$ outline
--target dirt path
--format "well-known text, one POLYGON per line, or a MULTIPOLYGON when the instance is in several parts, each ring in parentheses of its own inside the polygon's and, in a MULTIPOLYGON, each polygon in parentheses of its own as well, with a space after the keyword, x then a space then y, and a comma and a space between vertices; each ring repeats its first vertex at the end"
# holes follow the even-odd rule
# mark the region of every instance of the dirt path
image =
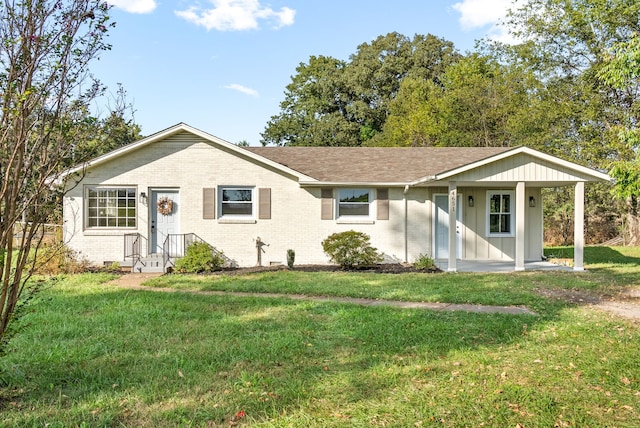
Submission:
POLYGON ((322 302, 334 302, 355 304, 365 306, 390 306, 402 308, 421 309, 448 311, 460 311, 480 313, 494 313, 536 315, 536 313, 525 307, 517 306, 500 306, 465 304, 434 303, 428 302, 414 302, 344 297, 332 297, 312 296, 300 294, 266 293, 238 292, 210 291, 188 291, 166 288, 147 287, 140 284, 151 278, 160 276, 162 274, 126 274, 113 281, 112 284, 129 289, 162 292, 186 292, 203 295, 222 295, 246 297, 287 298, 294 300, 304 300, 322 302))
MULTIPOLYGON (((206 295, 227 295, 247 297, 283 298, 324 302, 336 302, 356 304, 366 306, 389 306, 407 308, 449 311, 461 311, 481 313, 495 313, 536 315, 536 313, 525 307, 517 306, 499 306, 464 304, 456 304, 421 302, 412 302, 342 297, 325 297, 294 294, 232 292, 210 291, 188 291, 192 293, 206 295)), ((595 309, 618 315, 630 319, 640 321, 640 288, 626 291, 618 296, 605 300, 600 296, 578 291, 560 290, 553 292, 547 291, 543 293, 546 297, 551 297, 569 301, 573 303, 587 305, 595 309)), ((129 289, 162 292, 185 292, 185 291, 168 288, 154 288, 142 286, 143 281, 163 275, 159 273, 150 273, 146 274, 126 274, 113 281, 112 284, 129 289)))

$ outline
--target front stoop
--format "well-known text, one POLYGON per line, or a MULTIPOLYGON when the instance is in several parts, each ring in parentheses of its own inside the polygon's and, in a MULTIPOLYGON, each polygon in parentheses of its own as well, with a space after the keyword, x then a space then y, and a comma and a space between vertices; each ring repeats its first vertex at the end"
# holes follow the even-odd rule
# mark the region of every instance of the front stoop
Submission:
POLYGON ((132 273, 164 273, 164 260, 162 254, 150 254, 145 257, 141 257, 132 267, 132 273))

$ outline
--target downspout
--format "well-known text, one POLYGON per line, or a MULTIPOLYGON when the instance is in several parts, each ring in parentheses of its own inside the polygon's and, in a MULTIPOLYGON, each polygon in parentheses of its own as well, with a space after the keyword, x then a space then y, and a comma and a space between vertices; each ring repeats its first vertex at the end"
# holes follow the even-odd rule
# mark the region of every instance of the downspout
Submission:
POLYGON ((407 194, 410 187, 408 183, 404 188, 403 194, 404 206, 404 262, 408 264, 408 205, 407 194))

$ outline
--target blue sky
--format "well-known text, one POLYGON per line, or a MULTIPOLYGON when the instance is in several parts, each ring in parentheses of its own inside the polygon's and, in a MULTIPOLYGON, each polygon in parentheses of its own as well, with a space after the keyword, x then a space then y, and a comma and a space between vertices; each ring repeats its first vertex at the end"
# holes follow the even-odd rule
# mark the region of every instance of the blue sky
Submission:
MULTIPOLYGON (((476 40, 483 37, 504 38, 498 23, 510 5, 510 0, 397 0, 387 2, 364 0, 111 0, 112 20, 117 23, 108 36, 113 48, 92 65, 92 73, 115 93, 118 82, 123 85, 135 109, 135 119, 147 136, 181 121, 233 143, 244 140, 259 146, 260 136, 271 116, 277 114, 287 85, 297 66, 313 55, 324 55, 346 60, 356 51, 358 45, 393 31, 409 36, 430 33, 453 42, 461 53, 472 49, 476 40)), ((104 115, 106 107, 97 107, 104 115)))

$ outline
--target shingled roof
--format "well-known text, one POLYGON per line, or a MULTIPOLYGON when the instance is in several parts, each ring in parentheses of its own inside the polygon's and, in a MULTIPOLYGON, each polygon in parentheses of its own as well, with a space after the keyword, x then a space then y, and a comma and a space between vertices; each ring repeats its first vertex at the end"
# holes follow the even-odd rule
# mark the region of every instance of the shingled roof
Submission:
POLYGON ((514 148, 496 147, 444 147, 440 148, 428 147, 245 147, 246 150, 320 181, 327 182, 361 182, 408 183, 425 177, 434 176, 505 152, 514 148))

